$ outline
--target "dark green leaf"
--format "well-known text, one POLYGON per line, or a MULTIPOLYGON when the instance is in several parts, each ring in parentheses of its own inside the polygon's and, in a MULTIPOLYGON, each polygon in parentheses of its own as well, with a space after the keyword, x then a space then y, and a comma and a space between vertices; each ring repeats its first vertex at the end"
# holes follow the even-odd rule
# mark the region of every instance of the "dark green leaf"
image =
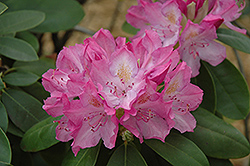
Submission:
POLYGON ((79 23, 82 19, 84 15, 84 13, 82 7, 77 1, 73 0, 43 0, 41 4, 41 0, 24 0, 20 1, 10 0, 3 0, 4 3, 8 6, 10 11, 21 10, 35 10, 44 12, 46 15, 44 22, 32 30, 33 32, 37 32, 41 33, 46 32, 57 32, 61 30, 66 30, 72 28, 79 23))
POLYGON ((0 102, 0 128, 2 128, 4 132, 6 132, 8 127, 8 116, 5 108, 2 102, 0 102))
POLYGON ((38 100, 33 97, 22 91, 11 89, 10 90, 4 91, 2 95, 2 99, 3 103, 5 106, 9 116, 13 123, 23 131, 25 132, 26 131, 35 124, 45 119, 49 116, 42 108, 42 104, 38 100))
POLYGON ((62 163, 62 166, 94 166, 96 162, 97 158, 99 154, 101 144, 100 142, 97 146, 89 148, 81 149, 78 153, 76 157, 74 155, 72 151, 70 150, 66 156, 62 163))
POLYGON ((208 157, 208 158, 210 165, 211 166, 233 166, 233 164, 227 159, 220 159, 208 157))
MULTIPOLYGON (((32 162, 32 157, 30 153, 27 153, 21 150, 20 146, 21 138, 14 135, 8 133, 8 138, 11 145, 12 153, 12 157, 11 164, 14 166, 36 166, 38 165, 34 165, 33 160, 32 162)), ((45 166, 44 164, 43 166, 45 166)))
POLYGON ((4 87, 5 89, 5 84, 3 82, 1 77, 0 80, 0 92, 4 87))
POLYGON ((37 99, 41 102, 43 103, 43 99, 44 100, 51 95, 50 94, 50 93, 46 91, 45 90, 43 86, 42 87, 41 83, 37 82, 29 86, 27 86, 21 87, 23 91, 24 90, 27 93, 31 95, 37 99))
POLYGON ((200 108, 193 113, 197 121, 197 125, 193 133, 186 133, 185 135, 199 146, 202 151, 208 156, 222 159, 239 158, 243 157, 249 154, 250 150, 249 144, 245 137, 235 128, 229 124, 228 124, 221 119, 217 117, 210 112, 202 108, 200 108))
POLYGON ((27 42, 33 47, 36 52, 38 52, 39 48, 39 43, 36 37, 31 33, 27 31, 22 31, 24 32, 18 32, 16 35, 16 37, 23 40, 27 42))
POLYGON ((193 142, 181 135, 176 133, 170 133, 166 138, 165 143, 164 143, 159 140, 155 140, 153 139, 149 140, 145 140, 145 143, 157 153, 166 160, 173 165, 178 166, 188 165, 197 166, 195 165, 204 166, 209 165, 208 161, 206 157, 203 153, 193 142))
POLYGON ((1 54, 5 56, 12 59, 22 61, 31 61, 38 60, 38 57, 35 51, 31 45, 24 41, 20 39, 18 39, 11 37, 0 37, 0 54, 1 54))
POLYGON ((122 30, 128 33, 135 35, 140 29, 137 29, 131 25, 127 22, 125 21, 123 25, 122 26, 122 30))
POLYGON ((45 18, 45 14, 42 12, 38 11, 26 10, 21 10, 23 11, 7 12, 0 16, 0 34, 5 34, 27 30, 33 28, 41 23, 45 18))
POLYGON ((129 144, 122 144, 121 146, 117 148, 111 157, 107 165, 108 166, 118 166, 116 165, 123 166, 147 166, 147 164, 142 156, 138 150, 133 146, 129 144))
POLYGON ((0 129, 0 148, 1 146, 0 151, 0 165, 6 165, 10 164, 11 160, 11 149, 9 141, 7 137, 1 128, 0 129))
POLYGON ((47 58, 40 58, 39 60, 30 62, 26 62, 16 61, 13 65, 14 68, 19 71, 19 70, 22 71, 31 72, 41 77, 43 73, 45 73, 48 69, 55 68, 54 60, 47 58))
POLYGON ((23 137, 24 133, 23 131, 13 124, 13 123, 10 119, 8 126, 7 132, 19 137, 23 137))
POLYGON ((60 141, 55 139, 56 135, 55 131, 56 127, 58 124, 57 123, 53 123, 54 120, 59 120, 60 118, 61 117, 53 118, 55 117, 50 117, 38 123, 33 126, 25 133, 23 137, 20 145, 22 150, 26 152, 36 152, 47 148, 59 142, 60 141))
POLYGON ((246 81, 245 80, 241 74, 235 67, 232 63, 225 59, 222 63, 214 67, 206 63, 204 63, 206 66, 210 71, 213 77, 215 83, 217 99, 217 111, 224 115, 225 116, 232 119, 244 119, 247 115, 249 111, 249 92, 246 81))
POLYGON ((26 72, 16 71, 18 72, 13 72, 9 74, 7 74, 4 78, 3 76, 3 81, 7 83, 8 84, 16 86, 27 86, 32 84, 36 82, 40 77, 30 72, 26 72))
POLYGON ((0 15, 6 10, 9 8, 4 4, 1 2, 0 3, 0 15))
POLYGON ((197 77, 193 78, 192 79, 192 83, 193 83, 199 86, 203 91, 204 92, 203 96, 203 100, 200 106, 214 113, 216 108, 217 97, 216 94, 214 81, 210 72, 205 65, 204 66, 201 62, 200 73, 197 77))
POLYGON ((250 39, 247 36, 240 33, 232 30, 230 29, 225 29, 219 28, 217 31, 218 40, 230 46, 243 52, 250 53, 250 49, 249 47, 250 43, 250 39))
POLYGON ((55 166, 61 166, 62 162, 66 156, 67 152, 70 150, 72 154, 71 145, 70 147, 71 142, 60 142, 50 147, 39 152, 39 153, 42 157, 48 164, 48 165, 55 166))

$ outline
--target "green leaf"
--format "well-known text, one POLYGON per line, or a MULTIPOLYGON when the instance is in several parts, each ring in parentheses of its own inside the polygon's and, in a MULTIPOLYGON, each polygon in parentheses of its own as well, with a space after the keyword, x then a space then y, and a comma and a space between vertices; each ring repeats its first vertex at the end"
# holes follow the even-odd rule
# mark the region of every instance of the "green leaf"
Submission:
POLYGON ((7 111, 9 116, 13 123, 23 131, 25 132, 26 131, 35 124, 45 119, 49 116, 42 108, 42 103, 33 97, 22 91, 11 89, 8 90, 3 92, 2 97, 3 104, 5 105, 7 111))
POLYGON ((19 137, 23 137, 24 133, 24 132, 20 130, 17 126, 16 127, 10 119, 8 126, 7 132, 8 132, 14 135, 19 137))
POLYGON ((210 72, 207 68, 203 63, 201 63, 200 72, 201 73, 197 76, 198 77, 192 78, 192 83, 196 84, 197 85, 202 89, 204 93, 203 96, 203 100, 200 106, 214 113, 216 109, 217 95, 216 97, 215 84, 213 78, 210 72))
POLYGON ((208 158, 210 165, 211 166, 233 166, 233 164, 227 159, 220 159, 208 157, 208 158))
POLYGON ((147 166, 147 164, 144 159, 140 153, 135 147, 130 144, 122 144, 121 146, 117 148, 111 157, 107 165, 108 166, 118 166, 116 165, 123 166, 147 166))
POLYGON ((23 40, 11 37, 0 37, 0 54, 1 54, 11 59, 22 61, 31 61, 38 60, 38 57, 35 51, 31 45, 24 41, 23 40))
POLYGON ((26 86, 20 88, 25 91, 27 93, 31 95, 37 99, 41 102, 43 103, 43 99, 44 100, 51 95, 50 94, 50 93, 46 91, 45 90, 41 83, 37 82, 29 86, 26 86))
POLYGON ((41 77, 43 73, 44 73, 48 70, 52 68, 55 68, 54 60, 47 58, 40 58, 40 59, 36 61, 26 62, 16 61, 13 65, 13 66, 16 70, 21 71, 31 72, 41 77))
POLYGON ((0 92, 4 87, 5 89, 5 84, 3 82, 1 76, 0 79, 0 92))
POLYGON ((122 26, 122 30, 125 32, 135 35, 140 29, 137 29, 131 25, 126 21, 125 21, 122 26))
POLYGON ((24 72, 16 71, 18 72, 13 72, 3 77, 3 81, 7 83, 8 84, 16 86, 27 86, 32 84, 36 82, 40 77, 32 73, 28 72, 24 72))
POLYGON ((8 116, 5 108, 2 102, 0 102, 0 128, 2 128, 4 132, 6 132, 8 127, 8 116))
POLYGON ((153 139, 149 140, 145 140, 145 143, 157 153, 166 160, 173 165, 178 166, 189 165, 196 166, 207 166, 209 165, 208 161, 206 157, 203 153, 193 142, 181 135, 176 133, 171 132, 166 138, 165 143, 164 143, 159 140, 155 140, 153 139))
POLYGON ((71 150, 69 151, 68 152, 65 158, 62 163, 62 166, 94 166, 96 162, 97 158, 99 154, 101 144, 100 142, 97 146, 89 148, 81 149, 80 150, 75 158, 74 154, 71 150))
POLYGON ((57 123, 53 123, 54 120, 59 120, 60 118, 61 117, 53 118, 55 117, 50 117, 38 123, 33 126, 25 133, 23 137, 20 145, 22 150, 26 152, 36 152, 50 147, 55 144, 59 142, 60 141, 55 139, 56 135, 55 131, 56 127, 58 124, 57 123))
POLYGON ((39 43, 37 38, 31 33, 27 31, 22 31, 24 32, 18 32, 16 35, 16 37, 23 40, 27 42, 33 47, 36 52, 38 52, 39 48, 39 43))
POLYGON ((224 115, 225 116, 232 119, 244 119, 247 115, 249 111, 249 92, 246 81, 245 80, 241 74, 235 67, 232 63, 225 59, 223 62, 215 67, 212 66, 207 63, 204 63, 205 65, 210 71, 213 77, 215 84, 217 99, 217 111, 224 115))
POLYGON ((8 6, 10 11, 21 10, 35 10, 44 12, 46 16, 46 17, 43 23, 31 30, 34 32, 40 33, 47 32, 57 32, 61 30, 65 30, 73 28, 76 25, 81 21, 84 15, 83 9, 82 7, 77 1, 73 0, 43 0, 41 4, 41 0, 31 0, 33 1, 27 0, 18 1, 8 0, 3 0, 4 3, 8 6))
POLYGON ((6 10, 9 8, 4 4, 1 2, 0 3, 0 15, 6 10))
POLYGON ((0 148, 1 146, 0 151, 0 165, 6 165, 10 164, 11 160, 11 150, 10 143, 7 137, 1 128, 0 129, 0 148))
POLYGON ((249 144, 245 137, 235 128, 221 119, 217 117, 210 112, 202 108, 200 108, 193 112, 193 114, 197 121, 197 125, 193 133, 186 133, 185 136, 186 136, 198 145, 201 150, 208 156, 216 158, 224 159, 239 158, 243 157, 249 154, 250 148, 249 144))
POLYGON ((227 29, 219 28, 217 31, 218 40, 234 48, 246 53, 250 53, 249 44, 250 46, 250 40, 247 36, 235 31, 231 30, 232 29, 227 29))
POLYGON ((21 11, 9 12, 5 13, 1 16, 0 17, 0 34, 5 34, 27 30, 33 28, 43 22, 45 18, 45 14, 43 12, 37 11, 27 10, 23 10, 21 11))

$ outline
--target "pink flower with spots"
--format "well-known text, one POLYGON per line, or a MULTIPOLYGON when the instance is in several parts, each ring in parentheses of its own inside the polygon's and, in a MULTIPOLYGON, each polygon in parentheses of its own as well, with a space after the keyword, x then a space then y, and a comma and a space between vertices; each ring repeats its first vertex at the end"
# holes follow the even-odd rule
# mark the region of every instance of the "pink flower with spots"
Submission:
POLYGON ((165 102, 172 101, 172 110, 174 114, 174 118, 173 119, 175 122, 174 128, 178 129, 181 133, 188 131, 189 132, 193 131, 196 125, 196 121, 195 119, 190 112, 198 108, 199 105, 202 101, 203 91, 198 87, 190 83, 191 74, 191 70, 184 61, 177 66, 175 70, 168 75, 170 79, 165 81, 165 88, 162 92, 163 94, 163 99, 165 102))
POLYGON ((133 104, 131 110, 124 110, 124 114, 120 121, 121 124, 137 137, 139 138, 141 143, 143 142, 143 139, 148 139, 155 138, 160 140, 164 142, 165 138, 169 133, 171 129, 174 125, 174 121, 172 120, 173 114, 171 109, 172 105, 172 101, 164 102, 161 94, 155 91, 149 83, 147 86, 147 90, 139 96, 137 100, 133 104))
POLYGON ((138 0, 139 4, 138 6, 133 6, 128 10, 128 14, 126 16, 127 22, 129 23, 136 28, 141 29, 138 33, 134 38, 141 36, 144 34, 145 29, 151 29, 157 32, 160 37, 161 41, 163 42, 163 46, 175 45, 177 42, 179 37, 179 33, 181 28, 180 24, 182 19, 181 12, 178 7, 178 4, 173 0, 168 1, 163 4, 158 2, 154 3, 147 2, 142 0, 138 0))
POLYGON ((196 77, 199 73, 200 63, 200 59, 206 61, 212 65, 215 66, 221 63, 226 57, 226 51, 225 47, 218 43, 213 40, 217 38, 216 30, 214 26, 213 25, 205 27, 197 24, 195 24, 188 20, 187 24, 180 37, 180 46, 179 50, 180 54, 182 60, 186 62, 188 66, 190 66, 192 70, 192 77, 196 77))
POLYGON ((190 102, 183 96, 190 97, 194 97, 193 93, 189 93, 190 89, 198 92, 197 87, 190 85, 190 69, 181 65, 176 68, 180 58, 179 53, 170 46, 162 47, 162 41, 158 33, 152 30, 146 30, 144 35, 135 39, 130 43, 125 43, 126 38, 119 37, 115 40, 109 31, 101 29, 91 38, 86 39, 83 44, 63 49, 59 54, 56 64, 57 68, 48 70, 43 76, 42 82, 46 90, 50 92, 51 96, 46 99, 43 107, 48 114, 54 117, 62 116, 61 120, 58 120, 58 125, 56 129, 56 138, 61 141, 65 142, 73 139, 72 150, 76 156, 80 149, 96 146, 102 140, 107 148, 114 148, 119 128, 122 125, 142 142, 146 139, 156 138, 164 142, 165 138, 173 127, 179 129, 179 126, 186 125, 192 126, 188 129, 184 128, 181 132, 193 130, 195 120, 188 117, 188 113, 184 116, 178 117, 179 110, 175 108, 179 105, 173 97, 167 99, 165 91, 170 92, 166 89, 163 93, 157 93, 157 86, 164 81, 167 87, 171 87, 174 82, 179 82, 181 87, 167 95, 175 95, 183 101, 179 107, 181 108, 186 104, 191 111, 201 103, 192 98, 190 102), (184 75, 187 79, 182 80, 179 75, 184 75), (181 93, 182 97, 176 95, 181 93))

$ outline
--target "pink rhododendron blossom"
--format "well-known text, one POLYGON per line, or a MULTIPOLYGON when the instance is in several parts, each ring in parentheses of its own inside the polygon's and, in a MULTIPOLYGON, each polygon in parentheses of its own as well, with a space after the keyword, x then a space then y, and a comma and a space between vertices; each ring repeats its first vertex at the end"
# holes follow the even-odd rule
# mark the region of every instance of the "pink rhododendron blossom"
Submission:
POLYGON ((216 30, 214 26, 210 26, 204 27, 197 24, 195 24, 190 21, 189 20, 183 32, 180 37, 180 46, 179 50, 181 57, 181 59, 185 61, 192 69, 192 77, 193 77, 199 74, 200 63, 200 59, 201 59, 210 63, 211 65, 215 66, 222 62, 226 57, 226 48, 213 40, 217 38, 216 31, 216 30))
POLYGON ((190 83, 191 73, 191 69, 187 66, 185 62, 181 62, 178 66, 173 72, 169 73, 169 76, 170 80, 166 80, 165 88, 162 92, 164 96, 163 97, 163 98, 165 102, 172 101, 172 110, 175 115, 173 120, 175 121, 175 126, 173 127, 177 129, 182 133, 188 131, 193 131, 196 125, 196 121, 195 119, 190 112, 198 108, 198 107, 202 100, 203 92, 200 88, 190 83))
POLYGON ((181 12, 178 7, 177 3, 173 0, 167 1, 166 3, 162 4, 158 2, 154 3, 151 3, 140 0, 140 5, 136 6, 132 6, 128 11, 128 13, 126 16, 127 21, 133 26, 139 29, 141 29, 138 33, 134 38, 143 35, 145 29, 151 29, 156 31, 160 37, 162 42, 163 42, 163 46, 175 45, 178 40, 179 33, 181 28, 180 23, 182 18, 181 16, 181 12))
POLYGON ((170 118, 174 116, 173 115, 171 116, 172 112, 171 109, 172 105, 172 101, 164 102, 162 98, 161 94, 157 93, 152 87, 153 86, 148 85, 146 91, 139 96, 137 100, 133 103, 131 110, 125 110, 125 112, 124 116, 120 119, 120 123, 137 137, 139 138, 141 143, 143 142, 143 138, 146 139, 155 138, 159 139, 164 142, 165 138, 168 134, 170 130, 174 125, 174 121, 170 118), (135 109, 136 115, 127 117, 126 114, 131 111, 134 112, 135 109))
MULTIPOLYGON (((65 47, 59 54, 56 63, 57 68, 48 70, 43 76, 42 83, 47 91, 51 92, 51 96, 46 99, 43 107, 48 114, 54 117, 62 116, 61 120, 55 121, 59 124, 56 129, 56 138, 64 142, 73 139, 72 150, 76 156, 80 149, 96 146, 102 139, 105 146, 110 149, 114 147, 118 133, 119 127, 124 129, 138 138, 142 143, 144 139, 156 138, 164 142, 165 138, 173 127, 178 128, 181 132, 190 131, 195 127, 195 120, 189 112, 197 108, 200 103, 200 89, 190 83, 190 69, 182 64, 176 67, 179 62, 180 58, 178 51, 171 46, 162 47, 162 40, 158 33, 152 30, 145 30, 144 35, 134 39, 131 43, 127 43, 125 38, 119 37, 115 40, 109 31, 101 29, 92 38, 88 38, 81 44, 67 48, 65 47), (167 87, 171 87, 176 82, 180 83, 180 87, 176 91, 172 90, 170 95, 177 95, 183 102, 179 107, 183 109, 183 105, 188 105, 188 111, 179 115, 178 104, 173 97, 167 98, 165 94, 166 88, 163 93, 157 92, 158 86, 164 81, 167 87), (186 128, 182 126, 190 126, 186 128)), ((127 133, 121 129, 120 133, 127 133)))

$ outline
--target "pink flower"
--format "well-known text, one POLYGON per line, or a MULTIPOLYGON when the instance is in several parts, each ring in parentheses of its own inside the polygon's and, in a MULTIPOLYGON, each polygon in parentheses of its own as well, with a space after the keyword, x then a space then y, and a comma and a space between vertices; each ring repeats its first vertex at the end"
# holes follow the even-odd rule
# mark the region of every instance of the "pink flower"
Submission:
POLYGON ((118 121, 115 115, 115 109, 108 107, 105 101, 101 98, 92 82, 88 82, 84 88, 83 93, 78 97, 81 99, 71 101, 69 110, 64 111, 65 116, 76 126, 70 133, 70 136, 74 138, 72 145, 72 149, 75 155, 77 154, 81 147, 83 150, 84 148, 96 146, 101 138, 104 142, 105 146, 110 149, 114 147, 118 131, 118 121))
POLYGON ((181 18, 182 20, 181 12, 178 7, 178 4, 173 0, 168 1, 163 4, 162 4, 158 2, 154 3, 146 2, 142 0, 138 1, 140 2, 138 6, 133 6, 128 10, 128 14, 126 16, 127 21, 133 26, 139 29, 141 29, 138 33, 134 38, 138 37, 143 35, 145 29, 151 29, 157 32, 160 37, 161 41, 163 42, 163 46, 175 45, 177 43, 181 26, 180 27, 181 18))
POLYGON ((120 123, 132 133, 137 137, 139 138, 141 143, 143 142, 143 138, 145 139, 149 139, 153 138, 160 139, 163 143, 165 139, 165 138, 169 133, 170 129, 174 126, 174 121, 170 118, 173 117, 171 110, 172 102, 173 101, 164 102, 161 95, 155 91, 150 84, 148 84, 147 89, 144 93, 141 94, 138 98, 133 104, 131 110, 123 110, 125 111, 124 116, 120 119, 120 123), (132 116, 130 115, 133 114, 132 116))
POLYGON ((212 65, 215 66, 221 63, 226 57, 226 48, 213 40, 217 38, 216 31, 215 27, 213 25, 205 27, 195 24, 188 20, 187 24, 180 37, 180 46, 179 50, 180 54, 182 60, 186 62, 188 66, 190 66, 192 70, 192 77, 196 77, 199 73, 200 63, 200 59, 206 61, 212 65))
POLYGON ((195 119, 190 112, 198 108, 198 107, 202 100, 203 92, 200 88, 190 83, 191 73, 191 69, 187 66, 185 62, 183 62, 178 65, 176 69, 168 75, 170 79, 165 81, 165 88, 162 92, 163 94, 163 98, 165 102, 172 101, 172 110, 175 114, 174 118, 175 124, 174 128, 178 129, 181 133, 188 131, 193 131, 196 125, 196 121, 195 119))
POLYGON ((224 20, 224 24, 230 28, 231 29, 241 33, 246 34, 246 30, 245 29, 241 29, 233 25, 231 22, 239 18, 241 14, 240 11, 242 11, 245 6, 245 0, 243 0, 243 6, 242 3, 240 8, 239 8, 236 1, 234 0, 217 0, 213 8, 210 13, 214 15, 218 15, 222 17, 224 20))

